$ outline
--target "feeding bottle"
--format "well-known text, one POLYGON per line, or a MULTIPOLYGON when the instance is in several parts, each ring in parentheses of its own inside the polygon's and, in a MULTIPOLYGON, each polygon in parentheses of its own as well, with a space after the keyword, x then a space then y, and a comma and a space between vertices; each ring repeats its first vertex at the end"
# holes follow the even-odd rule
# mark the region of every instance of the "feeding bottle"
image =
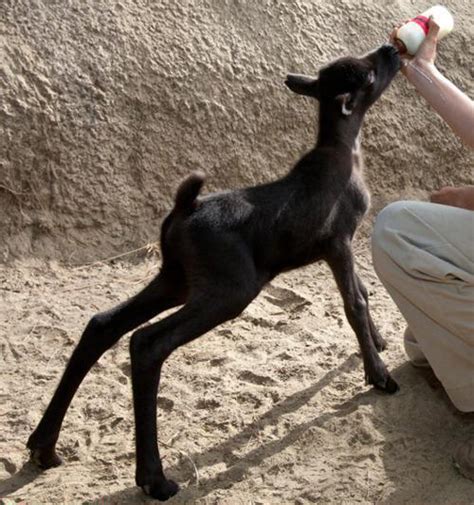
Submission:
POLYGON ((397 31, 395 38, 395 42, 401 54, 407 53, 411 55, 415 54, 429 31, 429 18, 432 17, 435 22, 439 25, 440 29, 437 39, 441 39, 452 31, 454 23, 453 17, 446 7, 440 5, 436 5, 425 11, 421 14, 413 18, 401 26, 397 31))

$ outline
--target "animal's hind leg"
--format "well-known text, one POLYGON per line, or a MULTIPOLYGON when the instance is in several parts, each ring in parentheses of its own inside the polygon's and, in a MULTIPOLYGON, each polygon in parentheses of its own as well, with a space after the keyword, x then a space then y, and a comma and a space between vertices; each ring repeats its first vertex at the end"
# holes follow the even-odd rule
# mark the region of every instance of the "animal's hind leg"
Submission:
POLYGON ((38 426, 28 439, 27 446, 31 451, 31 457, 40 467, 45 468, 59 465, 61 461, 55 451, 55 447, 64 417, 73 397, 84 377, 105 351, 114 345, 124 334, 142 324, 161 312, 174 306, 184 303, 185 293, 184 279, 178 271, 162 270, 155 279, 139 293, 127 301, 110 310, 95 315, 90 321, 84 331, 73 353, 57 388, 38 426))
POLYGON ((368 318, 371 336, 375 346, 378 352, 385 350, 387 346, 386 340, 382 337, 374 323, 370 313, 369 306, 369 299, 367 290, 365 286, 358 275, 355 274, 359 289, 359 290, 367 304, 368 318))
POLYGON ((167 480, 163 472, 157 441, 156 400, 159 385, 161 369, 164 362, 175 349, 190 342, 220 324, 239 315, 258 293, 266 280, 256 269, 253 259, 246 246, 238 237, 224 233, 216 234, 210 232, 200 233, 195 243, 195 254, 189 275, 192 280, 187 304, 177 312, 157 323, 138 330, 133 334, 130 343, 136 434, 136 483, 143 488, 145 492, 158 499, 165 500, 174 495, 178 490, 178 486, 172 481, 167 480))
POLYGON ((166 500, 175 494, 179 490, 178 485, 164 476, 157 439, 156 401, 162 365, 167 357, 177 348, 193 340, 225 321, 234 318, 246 307, 258 292, 254 291, 242 292, 239 287, 231 284, 224 291, 221 286, 213 284, 206 292, 197 294, 179 311, 153 325, 138 330, 132 335, 131 344, 132 378, 136 432, 136 483, 148 494, 157 499, 166 500))

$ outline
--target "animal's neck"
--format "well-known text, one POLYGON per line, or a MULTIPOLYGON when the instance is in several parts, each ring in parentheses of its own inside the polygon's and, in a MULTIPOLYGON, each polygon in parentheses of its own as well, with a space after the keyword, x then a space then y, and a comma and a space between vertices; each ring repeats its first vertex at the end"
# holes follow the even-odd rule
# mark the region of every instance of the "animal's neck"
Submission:
POLYGON ((337 147, 344 146, 349 150, 353 150, 357 146, 359 134, 363 120, 363 116, 359 114, 352 116, 341 116, 339 111, 321 106, 319 117, 319 128, 317 142, 317 147, 337 147))

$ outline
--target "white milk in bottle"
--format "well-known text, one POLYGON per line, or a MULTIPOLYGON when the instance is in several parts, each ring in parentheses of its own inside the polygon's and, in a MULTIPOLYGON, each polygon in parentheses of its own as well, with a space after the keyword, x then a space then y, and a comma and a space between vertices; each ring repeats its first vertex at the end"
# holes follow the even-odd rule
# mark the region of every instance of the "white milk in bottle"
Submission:
POLYGON ((442 39, 452 31, 454 23, 453 17, 446 7, 440 5, 436 5, 425 11, 421 14, 411 19, 399 28, 395 36, 395 42, 401 54, 407 53, 411 55, 415 54, 429 31, 429 18, 432 17, 435 22, 441 27, 438 35, 438 39, 442 39))

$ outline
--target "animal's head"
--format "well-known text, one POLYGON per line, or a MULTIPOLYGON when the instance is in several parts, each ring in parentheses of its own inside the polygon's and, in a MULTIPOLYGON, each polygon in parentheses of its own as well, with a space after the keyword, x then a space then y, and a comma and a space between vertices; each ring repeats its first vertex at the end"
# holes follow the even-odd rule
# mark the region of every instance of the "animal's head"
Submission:
POLYGON ((384 44, 379 48, 359 58, 351 57, 343 57, 322 68, 317 78, 303 75, 289 74, 285 83, 291 90, 299 94, 316 98, 323 104, 332 105, 339 109, 341 116, 347 116, 364 114, 368 109, 381 95, 388 86, 400 68, 400 59, 397 48, 389 44, 384 44))

